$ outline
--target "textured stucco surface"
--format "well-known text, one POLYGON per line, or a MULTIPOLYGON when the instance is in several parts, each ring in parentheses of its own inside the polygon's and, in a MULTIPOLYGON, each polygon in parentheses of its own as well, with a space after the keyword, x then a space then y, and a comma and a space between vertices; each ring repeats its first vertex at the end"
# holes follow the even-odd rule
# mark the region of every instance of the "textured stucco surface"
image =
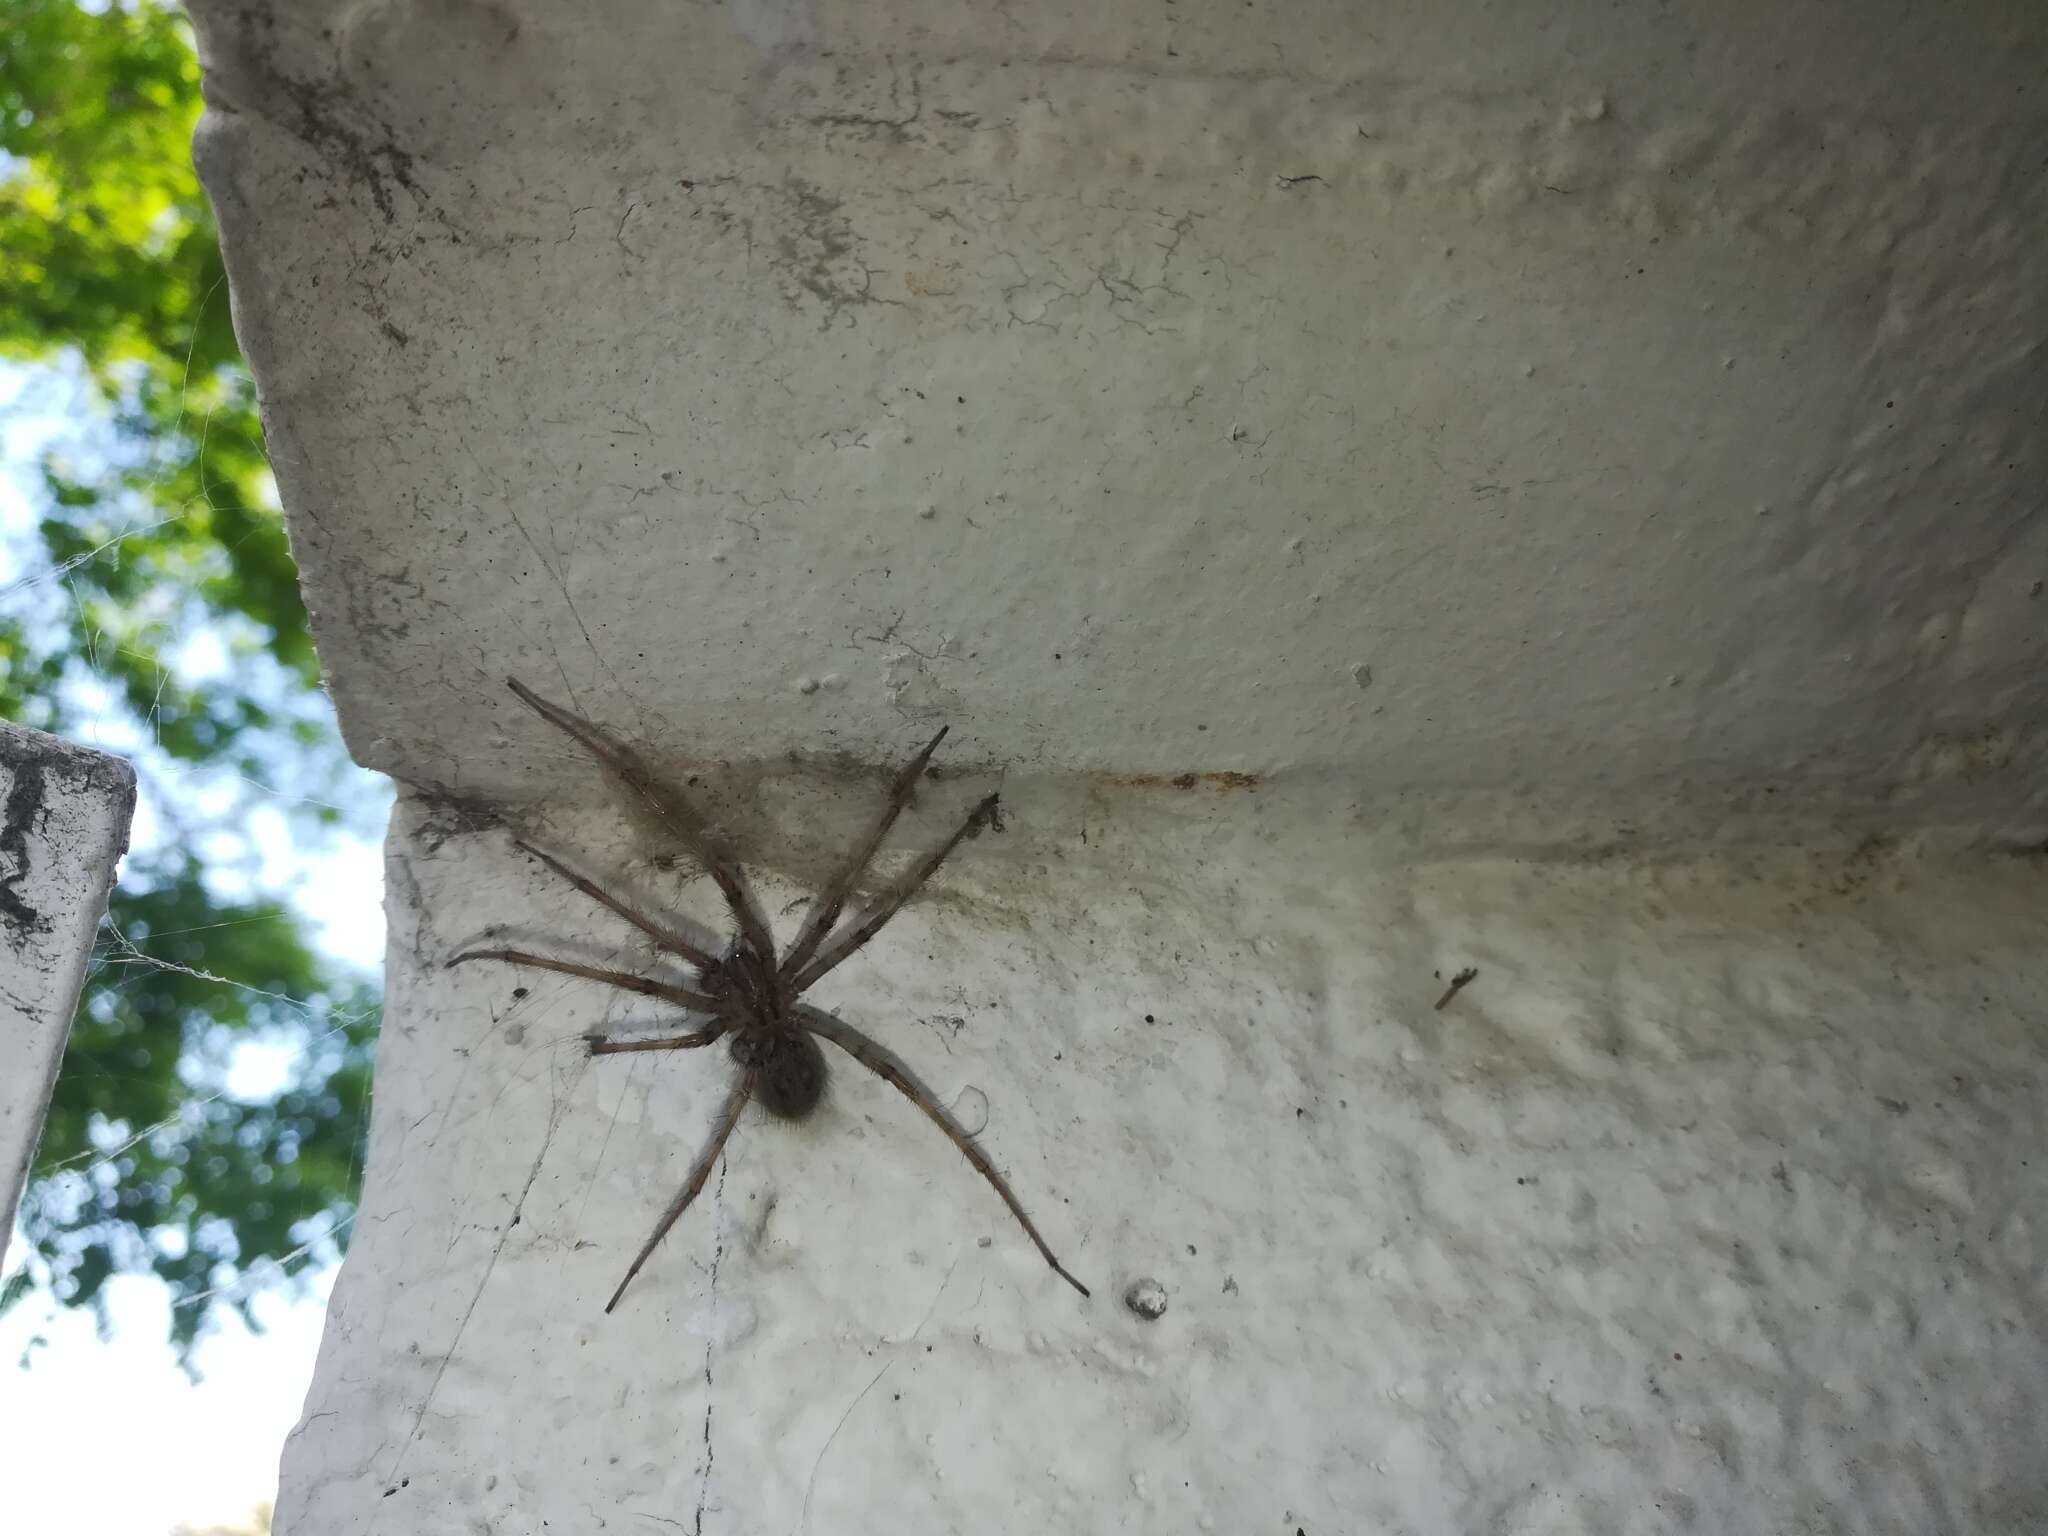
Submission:
POLYGON ((1429 5, 642 4, 199 4, 211 109, 197 146, 228 244, 238 325, 261 378, 276 462, 348 739, 369 765, 458 792, 531 790, 545 773, 497 684, 506 671, 557 682, 593 715, 639 722, 681 751, 753 759, 817 745, 880 758, 919 720, 973 720, 988 759, 1040 772, 1289 772, 1343 780, 1376 800, 1472 791, 1647 817, 1681 803, 1703 829, 1775 792, 1802 812, 2040 830, 2044 812, 2048 230, 2046 12, 2029 4, 1429 5))
MULTIPOLYGON (((1278 806, 1219 823, 1133 811, 1130 800, 1013 783, 1008 832, 970 844, 953 877, 820 989, 820 1000, 890 1043, 960 1108, 1095 1299, 1068 1292, 939 1133, 879 1083, 841 1070, 817 1119, 794 1129, 750 1110, 720 1172, 610 1318, 601 1305, 696 1150, 731 1069, 721 1056, 585 1058, 577 1036, 659 1014, 569 978, 440 964, 489 926, 643 964, 646 947, 489 829, 409 800, 393 826, 391 991, 365 1196, 304 1422, 286 1453, 282 1531, 1284 1531, 2027 1530, 2048 1521, 2040 1426, 2048 1416, 2047 905, 2038 861, 1940 865, 1881 850, 1650 864, 1377 863, 1368 844, 1278 806), (1165 1288, 1165 1316, 1141 1322, 1119 1298, 1144 1278, 1165 1288), (1480 974, 1439 1013, 1442 978, 1469 964, 1480 974)), ((625 889, 709 917, 706 884, 633 862, 616 819, 586 811, 526 828, 622 870, 625 889)), ((905 842, 932 834, 978 785, 934 792, 905 842)))
POLYGON ((12 723, 0 722, 0 1258, 5 1256, 17 1203, 31 1164, 98 925, 127 839, 135 798, 134 770, 124 761, 12 723))

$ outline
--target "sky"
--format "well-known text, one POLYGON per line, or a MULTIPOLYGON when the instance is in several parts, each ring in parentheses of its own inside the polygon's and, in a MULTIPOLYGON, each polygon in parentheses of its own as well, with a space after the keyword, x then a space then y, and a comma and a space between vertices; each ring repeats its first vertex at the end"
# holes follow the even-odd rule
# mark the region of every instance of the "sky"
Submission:
POLYGON ((177 1368, 166 1345, 167 1295, 154 1279, 123 1277, 108 1282, 113 1328, 108 1340, 96 1339, 93 1319, 76 1311, 52 1319, 32 1300, 0 1319, 0 1434, 8 1470, 0 1505, 0 1527, 19 1533, 63 1532, 68 1536, 161 1536, 181 1521, 197 1526, 245 1521, 254 1505, 274 1499, 278 1455, 302 1408, 318 1345, 333 1271, 325 1271, 302 1299, 260 1296, 253 1306, 266 1331, 258 1336, 232 1317, 198 1346, 194 1362, 203 1378, 195 1385, 177 1368), (48 1337, 25 1370, 17 1362, 38 1332, 48 1337))
MULTIPOLYGON (((274 1499, 279 1454, 307 1394, 332 1270, 306 1275, 306 1295, 259 1295, 253 1306, 265 1330, 256 1335, 224 1308, 196 1352, 197 1384, 180 1372, 167 1342, 168 1292, 151 1277, 122 1277, 109 1282, 110 1337, 98 1338, 92 1318, 54 1308, 34 1295, 0 1319, 0 1443, 7 1472, 0 1484, 0 1532, 65 1532, 67 1536, 160 1536, 177 1525, 243 1522, 254 1505, 274 1499)), ((368 973, 381 968, 384 939, 379 834, 390 791, 382 779, 363 772, 347 787, 353 812, 339 829, 310 842, 287 814, 289 797, 258 788, 245 819, 245 857, 231 879, 300 909, 325 954, 368 973)), ((0 601, 31 613, 48 592, 33 563, 37 465, 44 445, 74 435, 79 403, 59 372, 0 366, 0 601)), ((152 795, 215 797, 248 788, 182 770, 111 709, 78 735, 83 742, 136 759, 145 785, 131 844, 145 849, 162 831, 148 804, 152 795)), ((274 1044, 250 1044, 228 1064, 227 1091, 253 1097, 285 1084, 293 1056, 274 1044)), ((201 630, 183 637, 179 668, 196 677, 232 664, 220 636, 201 630)))

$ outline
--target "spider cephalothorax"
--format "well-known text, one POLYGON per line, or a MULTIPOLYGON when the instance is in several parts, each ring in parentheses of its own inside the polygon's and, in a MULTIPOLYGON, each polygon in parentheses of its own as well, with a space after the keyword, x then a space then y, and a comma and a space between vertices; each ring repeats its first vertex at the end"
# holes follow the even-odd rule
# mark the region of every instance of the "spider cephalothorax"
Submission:
MULTIPOLYGON (((743 1071, 757 1075, 755 1098, 769 1113, 786 1120, 802 1120, 820 1103, 828 1072, 822 1052, 787 1006, 773 969, 736 936, 699 975, 698 990, 720 1007, 713 1024, 724 1031, 731 1057, 743 1071)), ((594 1036, 590 1042, 594 1053, 602 1054, 609 1042, 594 1036)))
POLYGON ((754 1099, 779 1118, 802 1119, 820 1103, 827 1073, 817 1039, 827 1039, 903 1093, 942 1129, 1002 1198, 1050 1266, 1085 1297, 1090 1292, 1060 1264, 987 1156, 900 1060, 834 1015, 799 1001, 808 988, 868 941, 932 875, 954 847, 996 820, 997 796, 987 795, 944 843, 874 894, 843 929, 837 925, 848 900, 946 732, 943 728, 896 777, 882 815, 853 859, 817 894, 792 945, 780 955, 740 866, 681 795, 656 781, 635 756, 589 722, 507 679, 518 699, 581 744, 667 826, 717 883, 738 931, 715 953, 658 920, 638 912, 549 854, 525 842, 520 845, 554 871, 697 970, 690 987, 508 948, 477 948, 455 955, 446 964, 490 958, 578 976, 674 1003, 707 1021, 690 1033, 653 1039, 588 1038, 592 1055, 699 1048, 727 1037, 739 1076, 709 1140, 687 1179, 606 1305, 607 1314, 707 1179, 746 1104, 754 1099))

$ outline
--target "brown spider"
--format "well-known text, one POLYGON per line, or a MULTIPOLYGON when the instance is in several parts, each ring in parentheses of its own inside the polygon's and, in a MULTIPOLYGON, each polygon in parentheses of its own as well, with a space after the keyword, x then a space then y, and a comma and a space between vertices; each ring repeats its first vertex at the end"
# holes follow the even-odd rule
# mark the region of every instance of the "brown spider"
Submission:
POLYGON ((507 948, 474 948, 452 957, 447 966, 486 958, 578 976, 677 1004, 710 1020, 700 1030, 664 1038, 620 1041, 586 1036, 591 1055, 695 1049, 727 1037, 740 1073, 703 1152, 604 1308, 608 1315, 651 1254, 701 1190, 747 1103, 754 1098, 780 1119, 808 1117, 822 1098, 827 1064, 813 1036, 828 1040, 904 1094, 943 1130, 1004 1201, 1053 1270, 1086 1297, 1090 1291, 1061 1265, 993 1164, 927 1089, 894 1055, 831 1014, 797 1001, 803 993, 872 938, 928 879, 955 847, 995 819, 999 797, 986 796, 947 840, 875 895, 845 928, 832 932, 850 896, 945 735, 944 728, 895 776, 885 808, 858 852, 813 900, 794 943, 781 958, 740 866, 680 794, 657 783, 634 755, 584 719, 536 695, 514 678, 506 681, 516 696, 541 717, 576 740, 651 810, 716 882, 739 929, 716 955, 666 925, 633 910, 594 883, 522 839, 518 846, 698 971, 694 988, 507 948))

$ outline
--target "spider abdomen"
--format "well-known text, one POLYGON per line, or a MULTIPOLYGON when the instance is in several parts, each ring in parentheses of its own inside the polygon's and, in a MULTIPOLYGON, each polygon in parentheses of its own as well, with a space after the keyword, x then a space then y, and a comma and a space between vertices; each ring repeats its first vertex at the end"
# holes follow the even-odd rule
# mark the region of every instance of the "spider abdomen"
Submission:
POLYGON ((796 1030, 742 1029, 732 1037, 731 1055, 741 1066, 754 1068, 759 1074, 755 1097, 772 1115, 793 1121, 806 1117, 820 1102, 826 1078, 826 1064, 818 1045, 809 1035, 796 1030))

